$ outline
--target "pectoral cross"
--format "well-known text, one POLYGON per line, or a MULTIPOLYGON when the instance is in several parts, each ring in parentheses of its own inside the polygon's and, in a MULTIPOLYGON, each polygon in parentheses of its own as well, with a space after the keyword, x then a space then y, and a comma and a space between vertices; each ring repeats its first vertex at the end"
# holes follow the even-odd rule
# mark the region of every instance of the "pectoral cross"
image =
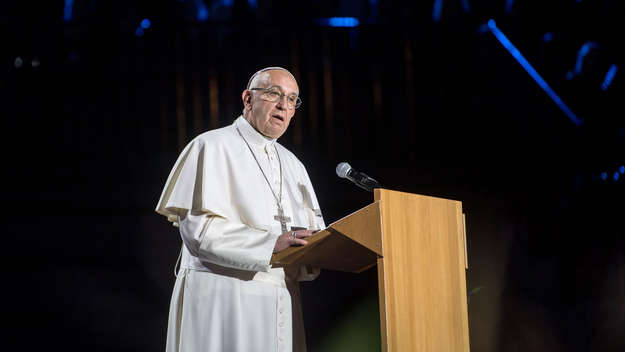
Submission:
POLYGON ((279 204, 278 209, 278 215, 274 216, 274 219, 280 222, 281 226, 282 233, 284 233, 288 231, 286 224, 287 222, 291 222, 291 218, 284 215, 284 212, 281 206, 279 204))

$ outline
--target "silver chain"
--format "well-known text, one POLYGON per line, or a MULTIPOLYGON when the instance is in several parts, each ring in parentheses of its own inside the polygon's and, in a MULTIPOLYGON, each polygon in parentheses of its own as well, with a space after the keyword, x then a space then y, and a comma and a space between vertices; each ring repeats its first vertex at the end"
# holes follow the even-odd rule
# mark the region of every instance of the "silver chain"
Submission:
POLYGON ((279 199, 276 195, 270 182, 267 177, 258 160, 251 147, 240 131, 238 127, 235 126, 236 130, 244 141, 251 153, 258 166, 266 181, 273 195, 277 202, 278 208, 282 209, 281 201, 282 197, 282 169, 281 160, 277 148, 274 143, 275 152, 278 158, 280 169, 280 186, 279 199))

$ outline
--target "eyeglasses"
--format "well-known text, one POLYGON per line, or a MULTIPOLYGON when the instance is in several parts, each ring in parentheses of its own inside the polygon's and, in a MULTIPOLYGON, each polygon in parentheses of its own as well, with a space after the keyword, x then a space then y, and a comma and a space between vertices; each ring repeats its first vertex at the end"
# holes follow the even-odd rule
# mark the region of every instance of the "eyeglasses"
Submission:
POLYGON ((294 94, 288 95, 282 92, 278 89, 274 87, 268 88, 249 88, 249 90, 258 90, 263 91, 261 98, 267 101, 273 102, 277 102, 282 100, 282 98, 286 96, 287 106, 291 109, 296 109, 300 106, 302 102, 298 95, 294 94))

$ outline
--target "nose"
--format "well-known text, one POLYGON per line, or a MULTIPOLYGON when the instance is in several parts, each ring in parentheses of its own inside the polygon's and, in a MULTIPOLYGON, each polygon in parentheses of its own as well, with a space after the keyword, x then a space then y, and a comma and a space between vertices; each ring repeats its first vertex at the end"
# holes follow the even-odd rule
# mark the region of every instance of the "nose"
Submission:
POLYGON ((288 107, 287 99, 286 95, 282 95, 278 100, 276 106, 278 109, 282 110, 286 110, 288 107))

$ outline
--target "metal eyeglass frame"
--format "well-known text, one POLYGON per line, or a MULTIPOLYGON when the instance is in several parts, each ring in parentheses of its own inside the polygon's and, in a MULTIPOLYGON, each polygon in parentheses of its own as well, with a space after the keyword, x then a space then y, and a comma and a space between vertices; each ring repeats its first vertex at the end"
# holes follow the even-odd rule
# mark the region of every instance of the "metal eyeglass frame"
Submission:
MULTIPOLYGON (((281 101, 283 97, 287 97, 287 106, 290 105, 289 102, 287 94, 284 93, 277 89, 273 87, 268 87, 270 88, 249 88, 249 90, 261 90, 265 92, 265 93, 272 92, 279 92, 280 94, 279 98, 275 100, 267 100, 273 102, 281 101)), ((301 106, 302 101, 300 97, 298 96, 296 97, 296 101, 294 104, 292 108, 296 109, 301 106)))

